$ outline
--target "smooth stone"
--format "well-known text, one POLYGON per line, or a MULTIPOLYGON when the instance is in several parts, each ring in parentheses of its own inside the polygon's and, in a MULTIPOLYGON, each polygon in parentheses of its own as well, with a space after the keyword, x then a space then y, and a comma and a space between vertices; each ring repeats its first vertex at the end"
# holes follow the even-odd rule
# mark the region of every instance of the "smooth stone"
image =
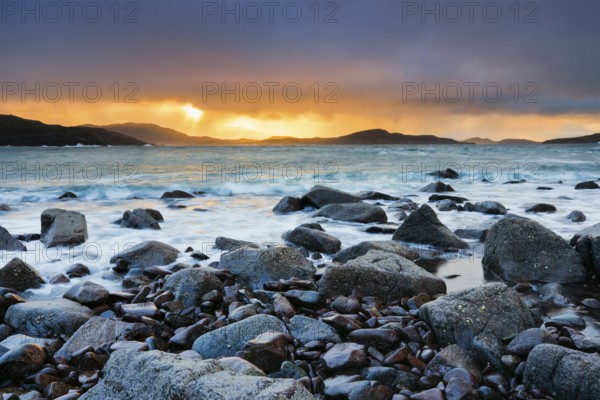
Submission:
POLYGON ((104 303, 109 299, 109 291, 102 286, 92 282, 87 281, 73 286, 62 296, 65 298, 79 303, 85 305, 94 305, 104 303))
POLYGON ((171 191, 168 191, 163 193, 161 197, 161 199, 185 199, 194 198, 194 196, 193 195, 181 190, 175 190, 171 191))
POLYGON ((450 192, 454 192, 455 190, 449 185, 445 184, 442 182, 433 182, 435 183, 431 183, 420 189, 421 192, 435 193, 450 192))
POLYGON ((357 203, 333 204, 326 205, 313 215, 316 216, 330 218, 334 220, 361 223, 387 223, 387 214, 382 208, 368 203, 359 202, 357 203))
POLYGON ((316 185, 309 190, 302 198, 303 203, 307 205, 318 209, 330 204, 356 203, 361 201, 360 198, 354 195, 321 185, 316 185))
POLYGON ((304 205, 302 199, 288 196, 284 196, 273 209, 273 213, 278 214, 284 214, 304 210, 304 205))
POLYGON ((45 282, 41 276, 35 269, 25 262, 18 258, 14 258, 7 263, 4 267, 0 269, 0 287, 10 288, 19 291, 23 291, 32 288, 37 288, 43 285, 45 282))
POLYGON ((0 226, 0 250, 9 251, 27 251, 26 246, 24 245, 18 240, 11 235, 4 227, 0 226))
POLYGON ((365 241, 355 245, 346 248, 340 251, 333 256, 333 261, 337 262, 344 263, 364 255, 371 250, 378 250, 395 254, 414 261, 420 258, 421 256, 418 251, 395 241, 389 240, 383 241, 365 241))
POLYGON ((47 209, 41 215, 41 241, 48 247, 52 247, 61 245, 68 246, 75 246, 84 243, 88 238, 87 224, 85 216, 81 213, 59 209, 47 209))
POLYGON ((186 308, 189 307, 199 306, 203 302, 202 297, 213 290, 222 290, 223 284, 216 274, 216 270, 206 267, 184 269, 174 273, 166 278, 164 289, 173 293, 176 300, 181 301, 186 308))
POLYGON ((297 226, 294 230, 286 232, 283 236, 283 239, 291 243, 305 248, 310 251, 320 252, 326 254, 332 254, 338 252, 341 247, 341 241, 333 236, 319 230, 313 229, 303 226, 297 226))
POLYGON ((177 258, 179 254, 179 251, 173 247, 164 243, 157 241, 145 241, 123 251, 114 256, 110 260, 111 263, 115 263, 119 260, 123 260, 128 263, 129 268, 147 268, 155 266, 163 266, 174 262, 177 258))
POLYGON ((24 344, 10 350, 0 357, 0 370, 4 376, 11 378, 18 378, 24 376, 41 368, 46 358, 46 354, 43 348, 36 344, 27 343, 29 344, 24 344))
POLYGON ((290 319, 288 326, 291 335, 303 344, 313 341, 319 341, 324 342, 337 343, 342 340, 336 330, 329 325, 319 320, 297 315, 290 319))
POLYGON ((399 335, 394 330, 381 328, 379 329, 361 329, 351 332, 348 336, 348 340, 370 347, 372 346, 382 351, 388 351, 393 349, 399 345, 400 341, 399 335))
POLYGON ((501 203, 494 201, 485 201, 483 202, 478 202, 473 205, 473 211, 485 214, 498 215, 507 215, 507 210, 501 203))
POLYGON ((586 217, 585 214, 580 211, 574 210, 565 217, 569 220, 576 223, 580 222, 584 222, 586 221, 586 217))
POLYGON ((335 345, 323 355, 323 359, 324 367, 331 371, 353 368, 360 368, 368 366, 369 362, 366 352, 365 346, 355 343, 348 342, 344 343, 339 343, 335 345))

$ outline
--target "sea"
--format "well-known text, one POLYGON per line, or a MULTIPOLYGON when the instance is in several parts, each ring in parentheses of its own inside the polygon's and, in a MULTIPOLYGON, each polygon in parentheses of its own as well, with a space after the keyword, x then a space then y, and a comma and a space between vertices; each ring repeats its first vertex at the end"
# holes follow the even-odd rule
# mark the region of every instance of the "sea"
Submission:
MULTIPOLYGON (((72 285, 83 280, 91 280, 113 290, 121 290, 120 282, 111 278, 109 259, 120 251, 147 240, 160 240, 183 251, 189 246, 208 255, 208 263, 219 260, 220 251, 213 249, 215 237, 222 236, 254 242, 262 246, 283 244, 282 234, 302 223, 320 222, 328 233, 340 239, 344 248, 366 240, 390 240, 392 234, 370 234, 365 231, 369 225, 333 221, 313 216, 314 209, 279 216, 271 211, 283 196, 300 196, 315 185, 324 185, 349 192, 377 191, 400 197, 408 197, 419 204, 427 203, 430 194, 419 190, 438 179, 430 173, 450 168, 460 173, 459 178, 444 181, 455 189, 454 195, 464 197, 473 202, 491 200, 501 202, 511 213, 534 219, 568 240, 579 230, 600 222, 600 190, 573 190, 578 182, 600 179, 600 145, 586 145, 538 145, 504 146, 463 145, 251 147, 0 147, 0 204, 7 204, 13 211, 0 212, 0 224, 13 235, 40 233, 40 214, 48 208, 60 208, 81 212, 86 216, 89 238, 85 244, 69 248, 47 248, 37 240, 26 243, 27 252, 0 251, 1 266, 14 257, 22 258, 40 272, 46 280, 64 271, 73 263, 84 263, 92 272, 91 276, 72 280, 70 284, 48 285, 24 293, 28 299, 59 298, 72 285), (158 209, 165 216, 160 230, 131 230, 113 223, 126 211, 137 208, 158 209), (525 209, 536 202, 556 205, 557 212, 550 214, 527 214, 525 209), (160 200, 162 193, 179 189, 196 195, 193 199, 160 200), (580 210, 588 217, 584 223, 573 223, 565 217, 573 210, 580 210), (75 193, 78 199, 58 200, 59 196, 68 191, 75 193)), ((443 278, 451 292, 480 285, 486 282, 481 264, 484 248, 482 243, 471 241, 469 251, 444 255, 442 262, 427 266, 431 272, 443 278)), ((566 294, 573 307, 550 309, 547 314, 574 313, 584 317, 589 323, 585 333, 600 337, 600 315, 577 306, 582 297, 600 298, 599 286, 591 284, 569 287, 566 294)), ((440 220, 451 229, 487 229, 501 217, 469 212, 438 212, 440 220)), ((400 223, 396 212, 387 211, 389 223, 400 223)), ((198 263, 186 253, 177 262, 198 263)), ((372 201, 386 209, 391 201, 372 201)), ((332 259, 327 256, 317 262, 321 267, 332 259)))

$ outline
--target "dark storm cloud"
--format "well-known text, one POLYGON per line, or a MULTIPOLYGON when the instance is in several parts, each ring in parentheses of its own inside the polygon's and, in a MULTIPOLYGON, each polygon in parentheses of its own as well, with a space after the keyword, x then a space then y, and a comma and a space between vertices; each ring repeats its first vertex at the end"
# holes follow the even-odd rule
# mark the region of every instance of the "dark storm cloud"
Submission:
POLYGON ((400 105, 425 103, 455 111, 499 109, 511 113, 597 113, 600 109, 600 28, 596 20, 600 14, 600 3, 594 0, 580 1, 553 0, 529 2, 501 1, 414 2, 383 0, 368 1, 350 0, 333 2, 321 1, 237 2, 239 12, 225 13, 236 8, 236 2, 168 1, 145 0, 116 2, 112 1, 80 2, 71 16, 65 2, 56 2, 63 13, 56 23, 49 21, 57 16, 46 2, 3 2, 0 23, 0 73, 3 81, 136 81, 143 91, 143 97, 153 99, 181 99, 198 102, 203 81, 260 81, 337 82, 348 105, 363 102, 378 110, 393 110, 400 105), (424 100, 418 95, 407 98, 403 92, 408 82, 432 86, 436 81, 440 84, 474 82, 484 85, 495 82, 503 88, 504 96, 497 102, 490 102, 479 93, 474 103, 463 97, 457 102, 424 100), (510 87, 514 84, 537 84, 536 103, 515 102, 510 87), (89 22, 96 17, 98 4, 103 14, 95 23, 89 22), (255 12, 257 8, 263 13, 259 18, 255 12), (296 19, 299 8, 303 15, 296 19))

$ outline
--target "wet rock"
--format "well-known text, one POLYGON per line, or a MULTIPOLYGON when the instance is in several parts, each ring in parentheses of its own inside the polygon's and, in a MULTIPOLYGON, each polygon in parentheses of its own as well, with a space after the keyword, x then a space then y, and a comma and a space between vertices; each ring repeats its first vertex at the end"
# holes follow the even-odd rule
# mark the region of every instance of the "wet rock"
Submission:
MULTIPOLYGON (((218 359, 221 363, 234 371, 241 374, 255 376, 265 376, 265 373, 260 369, 248 361, 238 357, 226 357, 218 359)), ((192 351, 189 351, 194 354, 200 359, 202 359, 200 355, 192 351)))
POLYGON ((288 379, 272 379, 249 373, 235 372, 230 363, 216 360, 200 360, 187 358, 179 355, 154 351, 135 353, 121 351, 113 353, 103 372, 103 380, 80 398, 82 400, 128 400, 134 398, 138 400, 173 399, 204 400, 209 392, 213 398, 226 399, 240 398, 265 400, 270 399, 310 400, 314 398, 301 383, 288 379))
POLYGON ((15 304, 8 308, 4 321, 18 332, 37 337, 45 337, 52 336, 57 337, 63 335, 71 335, 82 325, 94 316, 93 312, 88 308, 70 300, 64 299, 57 299, 53 300, 44 300, 15 304))
POLYGON ((285 334, 275 331, 268 331, 261 334, 249 341, 244 346, 244 358, 262 370, 268 373, 278 370, 283 362, 287 360, 287 346, 288 342, 285 334))
POLYGON ((600 301, 596 299, 590 298, 586 298, 581 301, 582 305, 583 305, 588 308, 596 310, 600 310, 600 301))
POLYGON ((488 230, 466 229, 458 229, 453 232, 460 238, 465 239, 471 239, 478 240, 482 242, 484 242, 488 233, 488 230))
POLYGON ((336 253, 341 249, 341 241, 338 239, 326 233, 319 230, 313 229, 303 226, 297 226, 294 230, 286 232, 283 236, 283 239, 296 245, 303 247, 308 250, 328 254, 336 253))
POLYGON ((429 202, 437 202, 445 200, 449 200, 455 203, 460 204, 468 200, 469 199, 467 199, 463 197, 453 196, 448 195, 432 194, 428 199, 429 202))
POLYGON ((419 190, 422 192, 435 193, 450 192, 454 192, 455 190, 449 185, 445 184, 442 182, 436 182, 429 184, 419 190))
POLYGON ((507 211, 505 207, 500 203, 495 201, 486 201, 480 202, 475 203, 473 207, 473 211, 485 214, 498 215, 506 215, 507 211))
POLYGON ((109 291, 102 286, 92 282, 88 281, 73 286, 62 296, 65 298, 87 306, 91 306, 104 303, 108 300, 109 295, 109 291))
POLYGON ((171 337, 168 342, 170 347, 179 350, 190 349, 197 338, 209 331, 209 330, 206 326, 200 323, 197 323, 186 328, 182 331, 171 337))
POLYGON ((46 354, 43 348, 35 344, 24 344, 9 351, 0 357, 0 371, 2 376, 13 378, 19 378, 37 370, 42 366, 46 358, 46 354))
POLYGON ((581 256, 586 267, 592 271, 596 276, 597 279, 600 275, 600 224, 596 224, 592 226, 582 230, 575 234, 571 240, 570 244, 575 247, 581 256))
POLYGON ((308 290, 290 290, 285 293, 285 297, 294 305, 300 307, 315 309, 321 307, 325 304, 325 297, 320 293, 316 291, 308 290))
POLYGON ((223 285, 221 281, 211 268, 201 267, 200 268, 186 269, 181 270, 167 277, 165 284, 164 289, 170 291, 175 295, 175 299, 182 302, 186 308, 189 307, 199 306, 202 302, 202 297, 206 294, 214 290, 218 290, 222 289, 223 285))
POLYGON ((136 229, 147 229, 160 230, 160 226, 156 220, 144 209, 137 208, 132 211, 125 211, 121 219, 120 226, 125 228, 136 229))
POLYGON ((517 282, 529 281, 567 283, 584 281, 588 274, 579 254, 561 237, 533 220, 512 218, 504 218, 492 226, 487 237, 482 264, 485 269, 506 281, 517 282))
POLYGON ((525 212, 532 213, 553 213, 557 211, 556 207, 554 205, 543 203, 538 203, 527 208, 525 212))
POLYGON ((238 322, 249 317, 258 314, 257 306, 253 304, 246 304, 248 305, 239 306, 229 313, 228 318, 228 322, 238 322))
POLYGON ((400 337, 395 330, 381 328, 379 329, 359 329, 352 332, 348 335, 348 340, 370 347, 374 347, 383 352, 390 351, 399 345, 400 341, 400 337))
POLYGON ((95 349, 103 347, 108 347, 119 340, 123 340, 129 335, 135 335, 136 332, 143 332, 145 328, 143 324, 122 322, 99 317, 93 317, 80 327, 58 351, 57 355, 64 357, 77 351, 87 346, 91 346, 95 349))
POLYGON ((451 200, 447 199, 438 202, 436 205, 439 211, 443 212, 457 210, 458 208, 457 204, 451 200))
POLYGON ((525 364, 524 383, 530 388, 534 385, 546 391, 555 398, 574 400, 591 400, 600 398, 600 382, 598 378, 600 374, 600 357, 595 354, 588 354, 551 344, 542 344, 535 347, 530 353, 525 364))
POLYGON ((506 346, 506 350, 510 353, 524 357, 528 355, 531 350, 538 345, 545 343, 556 344, 556 341, 552 335, 546 330, 542 328, 531 328, 520 333, 506 346))
POLYGON ((428 173, 428 175, 433 176, 437 178, 444 179, 458 179, 460 175, 459 174, 458 172, 451 168, 448 168, 444 170, 433 171, 435 172, 428 173))
POLYGON ((539 291, 540 299, 544 302, 551 303, 557 306, 561 307, 565 307, 569 305, 568 299, 563 295, 562 286, 557 283, 549 283, 541 286, 539 291))
POLYGON ((88 267, 83 264, 79 263, 77 263, 72 265, 67 269, 66 273, 69 278, 80 278, 84 276, 90 275, 90 271, 88 267))
POLYGON ((468 383, 460 379, 453 378, 449 380, 445 389, 446 400, 478 400, 478 396, 476 390, 471 387, 468 383))
POLYGON ((143 210, 148 214, 157 222, 164 222, 164 218, 162 214, 158 210, 148 208, 143 210))
POLYGON ((574 210, 576 211, 573 211, 566 216, 567 219, 573 222, 577 223, 586 221, 586 217, 584 213, 580 211, 574 210))
POLYGON ((391 240, 387 240, 385 241, 365 241, 355 245, 351 246, 340 251, 333 256, 333 261, 342 263, 346 263, 350 260, 354 259, 366 254, 369 250, 378 250, 395 254, 413 261, 417 260, 420 256, 418 251, 402 244, 391 240))
POLYGON ((81 213, 59 209, 47 209, 41 215, 41 241, 49 247, 64 245, 68 245, 75 246, 83 243, 88 239, 87 225, 85 216, 81 213))
POLYGON ((360 198, 349 193, 344 192, 321 185, 317 185, 312 188, 302 197, 302 201, 307 205, 318 209, 330 204, 339 204, 360 202, 360 198))
POLYGON ((481 371, 482 366, 473 353, 457 345, 454 344, 446 347, 436 354, 434 358, 428 363, 425 369, 425 373, 428 374, 438 373, 443 376, 456 368, 460 368, 467 371, 478 384, 481 380, 482 376, 481 371))
POLYGON ((432 388, 434 389, 429 389, 413 395, 409 398, 412 400, 444 400, 444 396, 442 391, 437 388, 432 388))
POLYGON ((331 304, 331 308, 343 314, 356 314, 361 310, 361 306, 359 302, 355 299, 344 296, 338 296, 331 304))
POLYGON ((443 280, 434 276, 409 260, 398 255, 381 251, 371 250, 367 254, 350 261, 343 265, 334 263, 327 266, 323 276, 319 282, 319 291, 327 296, 344 295, 350 295, 354 289, 367 296, 374 296, 387 300, 400 299, 405 296, 413 296, 420 293, 426 293, 430 295, 445 293, 446 286, 443 280))
POLYGON ((9 206, 5 204, 0 204, 0 211, 5 212, 13 211, 11 210, 13 209, 9 206))
POLYGON ((16 334, 8 337, 1 342, 0 341, 0 346, 5 348, 8 350, 12 350, 25 344, 33 344, 37 345, 41 347, 45 350, 47 354, 53 354, 59 349, 63 342, 59 339, 49 338, 41 338, 33 337, 22 334, 16 334))
POLYGON ((548 326, 554 326, 560 328, 566 326, 573 328, 582 330, 586 328, 586 323, 584 319, 576 315, 572 314, 561 314, 554 316, 550 317, 546 324, 548 326))
POLYGON ((276 247, 265 249, 257 249, 244 247, 229 252, 222 255, 219 264, 219 269, 227 269, 237 276, 240 281, 254 289, 262 289, 264 284, 269 281, 275 281, 281 279, 289 279, 293 277, 301 279, 312 279, 316 270, 312 263, 303 256, 298 249, 290 247, 276 247))
POLYGON ((504 338, 518 333, 526 329, 534 327, 534 322, 530 312, 517 292, 501 283, 491 283, 482 286, 448 294, 424 305, 419 310, 419 316, 428 323, 435 333, 439 343, 445 345, 456 343, 467 349, 472 348, 473 338, 486 330, 493 332, 498 338, 504 338))
POLYGON ((43 285, 45 282, 39 273, 31 266, 18 258, 14 258, 7 263, 4 267, 0 269, 0 287, 13 289, 19 291, 23 291, 32 288, 37 288, 43 285))
POLYGON ((600 187, 596 182, 592 181, 585 181, 587 182, 582 182, 577 184, 575 187, 576 190, 595 189, 600 189, 600 187))
POLYGON ((124 314, 127 314, 138 317, 147 317, 152 318, 158 316, 158 309, 154 303, 137 303, 135 304, 122 304, 121 308, 124 314))
POLYGON ((365 228, 365 232, 373 234, 393 234, 397 228, 397 224, 389 224, 385 225, 381 225, 369 226, 366 230, 365 228))
POLYGON ((468 248, 468 244, 459 238, 444 225, 438 218, 434 210, 426 204, 421 206, 418 210, 410 214, 394 234, 392 238, 394 240, 431 245, 438 247, 445 248, 464 249, 468 248))
POLYGON ((110 347, 110 351, 115 351, 122 350, 128 352, 143 352, 148 350, 149 348, 147 344, 143 342, 135 341, 120 341, 113 343, 110 347))
POLYGON ((69 199, 76 199, 77 197, 77 195, 72 192, 68 191, 69 192, 66 192, 57 198, 60 200, 69 199))
POLYGON ((0 250, 13 251, 25 251, 27 250, 25 246, 11 235, 4 227, 0 226, 0 250))
POLYGON ((355 343, 348 342, 344 343, 339 343, 333 346, 328 352, 323 355, 323 359, 324 367, 331 371, 365 367, 369 365, 369 360, 366 351, 365 346, 355 343))
POLYGON ((287 298, 280 294, 275 294, 273 297, 273 307, 276 315, 281 318, 285 317, 286 318, 290 318, 295 315, 295 311, 292 305, 287 298))
POLYGON ((314 216, 318 216, 330 218, 335 220, 360 223, 387 223, 387 215, 383 209, 377 206, 361 202, 356 203, 334 204, 330 204, 322 207, 314 216))
POLYGON ((319 320, 302 316, 294 316, 290 321, 288 327, 291 335, 303 344, 308 343, 312 341, 316 341, 337 343, 341 341, 341 339, 337 331, 327 324, 319 320))
POLYGON ((193 349, 205 358, 229 357, 234 356, 237 352, 242 350, 245 343, 259 335, 268 331, 272 331, 288 333, 285 324, 274 316, 260 314, 209 332, 199 337, 193 344, 193 349))
POLYGON ((175 261, 179 255, 179 251, 173 247, 164 243, 157 241, 145 241, 119 253, 110 259, 110 263, 115 263, 119 260, 123 260, 127 263, 129 268, 147 268, 155 266, 161 266, 169 264, 175 261))
POLYGON ((374 200, 395 201, 400 199, 398 197, 379 192, 375 191, 362 191, 357 194, 358 198, 362 200, 374 200))
POLYGON ((488 363, 498 370, 502 370, 503 366, 501 359, 506 352, 502 343, 501 339, 496 336, 492 331, 484 331, 473 338, 472 345, 473 354, 475 355, 482 364, 488 363))
POLYGON ((258 249, 260 247, 256 244, 251 242, 224 237, 217 237, 215 241, 215 248, 225 251, 232 251, 239 248, 243 247, 247 247, 254 248, 258 249))
POLYGON ((173 191, 169 191, 162 194, 161 199, 183 199, 194 198, 194 196, 193 195, 181 190, 175 190, 173 191))
POLYGON ((278 204, 274 207, 272 211, 276 214, 284 214, 304 210, 304 205, 302 199, 288 196, 286 196, 280 200, 278 204))

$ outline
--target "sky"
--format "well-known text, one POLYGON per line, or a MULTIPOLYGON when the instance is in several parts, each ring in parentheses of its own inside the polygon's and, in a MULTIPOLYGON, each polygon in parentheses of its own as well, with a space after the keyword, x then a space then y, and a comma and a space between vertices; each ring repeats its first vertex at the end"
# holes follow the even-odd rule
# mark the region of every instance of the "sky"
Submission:
POLYGON ((67 125, 138 122, 153 123, 194 135, 227 138, 264 138, 272 136, 321 137, 338 136, 365 129, 378 128, 409 134, 432 134, 460 139, 475 137, 544 139, 586 135, 600 131, 600 4, 597 0, 479 1, 324 0, 320 1, 216 1, 184 0, 84 1, 2 1, 0 8, 0 113, 67 125))

